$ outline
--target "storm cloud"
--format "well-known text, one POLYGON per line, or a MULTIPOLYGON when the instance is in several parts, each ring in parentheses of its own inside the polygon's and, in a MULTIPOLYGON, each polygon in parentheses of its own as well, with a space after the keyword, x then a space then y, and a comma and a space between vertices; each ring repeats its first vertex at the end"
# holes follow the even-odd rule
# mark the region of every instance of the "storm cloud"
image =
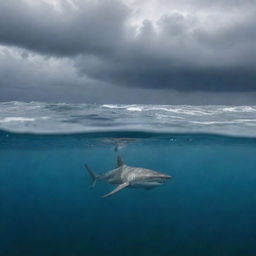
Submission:
MULTIPOLYGON (((243 93, 247 95, 256 92, 256 2, 252 0, 224 0, 210 1, 206 0, 176 1, 159 0, 145 1, 97 0, 91 1, 73 0, 46 0, 37 1, 25 0, 9 0, 0 2, 0 68, 0 100, 9 99, 11 95, 27 99, 25 91, 18 91, 24 88, 31 93, 31 98, 35 100, 44 100, 46 94, 55 90, 62 91, 62 96, 52 94, 51 100, 66 100, 70 91, 78 98, 82 100, 81 93, 86 100, 101 102, 100 95, 105 92, 109 101, 120 101, 125 93, 131 95, 142 90, 145 95, 156 94, 159 102, 161 97, 186 93, 186 97, 190 99, 193 93, 228 93, 232 94, 243 93), (111 95, 110 90, 118 94, 116 98, 111 95)), ((148 101, 154 101, 154 97, 150 96, 148 101)))

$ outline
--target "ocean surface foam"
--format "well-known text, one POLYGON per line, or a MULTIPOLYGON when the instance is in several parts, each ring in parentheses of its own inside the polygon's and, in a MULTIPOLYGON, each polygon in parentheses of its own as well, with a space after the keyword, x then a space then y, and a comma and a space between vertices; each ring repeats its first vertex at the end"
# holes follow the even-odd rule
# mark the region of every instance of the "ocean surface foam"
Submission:
POLYGON ((22 122, 35 121, 35 119, 33 118, 15 117, 6 117, 2 119, 0 119, 0 123, 16 122, 22 122))
POLYGON ((41 102, 31 102, 27 103, 14 101, 15 102, 4 102, 0 103, 0 129, 13 132, 47 134, 65 134, 95 132, 128 131, 136 131, 166 133, 204 133, 251 137, 256 137, 256 106, 226 106, 214 105, 200 106, 178 105, 134 105, 106 104, 102 105, 92 104, 43 103, 41 102))

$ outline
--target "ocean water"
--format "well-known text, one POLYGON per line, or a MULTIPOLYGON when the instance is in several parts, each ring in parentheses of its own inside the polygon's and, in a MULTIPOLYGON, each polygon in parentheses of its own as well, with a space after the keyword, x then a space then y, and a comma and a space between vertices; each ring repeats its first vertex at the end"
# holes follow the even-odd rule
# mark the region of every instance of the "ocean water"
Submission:
POLYGON ((256 256, 256 106, 166 106, 132 105, 85 105, 9 102, 0 104, 0 255, 9 256, 22 255, 26 256, 65 255, 71 256, 90 255, 160 255, 198 255, 227 255, 256 256), (86 162, 95 172, 100 173, 115 168, 117 155, 121 155, 127 165, 149 168, 174 176, 166 184, 149 191, 141 189, 125 189, 107 198, 100 197, 113 189, 113 185, 97 183, 95 189, 90 189, 91 181, 83 166, 86 162))

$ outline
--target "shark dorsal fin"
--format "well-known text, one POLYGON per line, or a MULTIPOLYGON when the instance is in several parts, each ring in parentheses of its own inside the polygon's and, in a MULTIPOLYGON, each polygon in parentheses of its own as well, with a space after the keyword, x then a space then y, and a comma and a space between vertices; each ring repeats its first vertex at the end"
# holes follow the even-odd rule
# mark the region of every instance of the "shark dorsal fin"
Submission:
POLYGON ((120 167, 124 165, 124 162, 121 156, 118 156, 117 159, 117 167, 120 167))
POLYGON ((123 183, 119 185, 112 191, 108 193, 101 197, 103 197, 104 198, 109 196, 120 191, 121 190, 129 186, 130 184, 126 182, 127 183, 123 183))

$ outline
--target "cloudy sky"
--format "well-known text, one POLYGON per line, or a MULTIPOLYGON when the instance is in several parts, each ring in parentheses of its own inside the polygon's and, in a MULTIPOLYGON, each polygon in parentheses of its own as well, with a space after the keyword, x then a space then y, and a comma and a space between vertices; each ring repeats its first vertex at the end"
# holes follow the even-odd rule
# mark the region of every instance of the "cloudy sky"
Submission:
POLYGON ((0 0, 0 101, 18 100, 32 101, 110 103, 191 104, 256 104, 256 0, 124 0, 0 0))

